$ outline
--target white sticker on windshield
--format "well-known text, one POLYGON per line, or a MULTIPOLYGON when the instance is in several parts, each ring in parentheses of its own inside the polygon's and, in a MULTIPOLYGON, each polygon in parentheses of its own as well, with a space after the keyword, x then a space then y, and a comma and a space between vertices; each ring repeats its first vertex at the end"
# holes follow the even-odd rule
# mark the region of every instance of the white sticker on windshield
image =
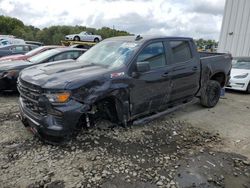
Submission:
POLYGON ((114 78, 124 76, 126 74, 124 72, 121 72, 117 73, 113 73, 111 74, 111 78, 114 78))

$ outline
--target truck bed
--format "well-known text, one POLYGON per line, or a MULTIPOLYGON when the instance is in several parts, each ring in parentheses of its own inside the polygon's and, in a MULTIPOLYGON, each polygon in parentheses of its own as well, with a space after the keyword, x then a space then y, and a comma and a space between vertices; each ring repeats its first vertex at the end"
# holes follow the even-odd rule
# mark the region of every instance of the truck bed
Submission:
POLYGON ((201 58, 209 57, 214 56, 228 55, 230 55, 226 53, 222 53, 210 52, 199 52, 201 58))
MULTIPOLYGON (((215 53, 203 52, 199 52, 200 56, 201 68, 201 88, 205 86, 206 86, 207 81, 211 79, 211 75, 214 75, 219 72, 224 74, 226 78, 230 78, 230 73, 232 58, 231 54, 227 53, 215 53)), ((222 86, 223 87, 227 84, 228 80, 229 79, 226 79, 222 86)), ((220 76, 224 76, 222 75, 217 75, 220 76)), ((224 77, 220 78, 223 79, 223 78, 224 77)))

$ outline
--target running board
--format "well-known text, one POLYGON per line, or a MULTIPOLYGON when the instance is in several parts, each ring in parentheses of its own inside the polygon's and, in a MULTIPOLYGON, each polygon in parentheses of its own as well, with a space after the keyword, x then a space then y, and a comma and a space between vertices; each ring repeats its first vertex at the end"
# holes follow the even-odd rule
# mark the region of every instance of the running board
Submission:
POLYGON ((179 105, 168 109, 164 111, 160 112, 156 114, 154 114, 150 116, 140 119, 133 121, 133 125, 138 125, 147 123, 156 119, 162 116, 169 114, 173 112, 190 104, 193 104, 198 101, 193 100, 184 104, 179 105))

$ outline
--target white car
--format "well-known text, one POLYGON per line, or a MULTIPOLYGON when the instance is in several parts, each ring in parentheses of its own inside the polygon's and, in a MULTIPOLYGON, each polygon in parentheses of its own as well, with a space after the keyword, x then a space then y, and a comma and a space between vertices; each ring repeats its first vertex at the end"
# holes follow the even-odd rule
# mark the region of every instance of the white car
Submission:
POLYGON ((65 40, 83 41, 98 42, 102 40, 102 37, 99 35, 94 35, 91 33, 89 33, 84 31, 78 34, 74 34, 68 35, 65 36, 65 40))
POLYGON ((234 58, 231 73, 231 78, 227 87, 225 88, 236 90, 245 91, 248 93, 250 93, 250 57, 248 57, 234 58))

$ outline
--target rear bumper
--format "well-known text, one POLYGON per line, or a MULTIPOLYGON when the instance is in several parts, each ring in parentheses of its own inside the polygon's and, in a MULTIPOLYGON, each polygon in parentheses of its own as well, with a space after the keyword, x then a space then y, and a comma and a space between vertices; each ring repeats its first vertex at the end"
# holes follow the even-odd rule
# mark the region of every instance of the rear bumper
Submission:
POLYGON ((34 133, 44 140, 50 142, 58 141, 63 140, 69 137, 74 131, 79 122, 80 117, 84 114, 84 105, 75 101, 71 100, 66 104, 62 106, 54 107, 53 110, 57 110, 56 111, 61 113, 61 115, 60 116, 51 114, 49 113, 46 115, 41 116, 41 115, 33 113, 30 109, 27 108, 23 102, 23 100, 21 96, 19 99, 19 105, 21 117, 21 119, 24 125, 32 130, 33 134, 34 133))

